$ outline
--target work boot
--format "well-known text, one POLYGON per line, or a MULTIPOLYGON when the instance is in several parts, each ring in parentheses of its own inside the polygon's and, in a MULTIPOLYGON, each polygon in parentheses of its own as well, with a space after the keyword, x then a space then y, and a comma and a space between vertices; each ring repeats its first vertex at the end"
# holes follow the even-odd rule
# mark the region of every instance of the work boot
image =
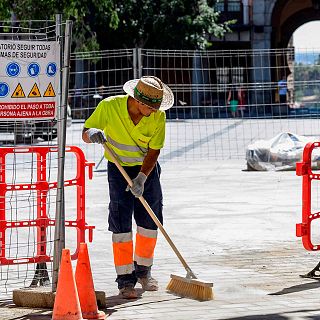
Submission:
POLYGON ((137 280, 141 285, 143 290, 148 291, 158 291, 159 287, 158 285, 158 281, 152 277, 150 276, 146 276, 148 277, 142 277, 137 280))
POLYGON ((126 287, 119 289, 119 294, 123 297, 121 298, 128 299, 137 299, 138 296, 136 291, 134 287, 132 286, 126 286, 126 287))

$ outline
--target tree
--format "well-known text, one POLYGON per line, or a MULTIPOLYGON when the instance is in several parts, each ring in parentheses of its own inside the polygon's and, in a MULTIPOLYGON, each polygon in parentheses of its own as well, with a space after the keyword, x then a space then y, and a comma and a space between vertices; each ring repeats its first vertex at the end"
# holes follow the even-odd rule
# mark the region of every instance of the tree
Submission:
POLYGON ((36 2, 33 0, 0 0, 0 19, 11 19, 12 12, 16 16, 17 20, 47 20, 54 19, 56 13, 63 13, 63 19, 70 19, 74 21, 73 28, 73 49, 76 51, 83 51, 98 50, 99 46, 96 35, 96 30, 107 26, 112 30, 116 28, 118 23, 118 19, 113 0, 62 0, 58 1, 52 0, 40 0, 36 2))
POLYGON ((32 0, 0 0, 0 19, 10 19, 13 12, 18 20, 35 20, 54 19, 54 15, 59 12, 63 12, 63 19, 74 19, 73 34, 73 51, 86 51, 97 50, 101 47, 106 48, 137 47, 178 49, 205 49, 210 47, 209 35, 220 37, 224 34, 231 22, 223 23, 218 23, 219 13, 214 10, 215 0, 59 0, 40 0, 36 2, 32 0))
POLYGON ((234 21, 223 23, 218 23, 219 13, 214 10, 215 0, 209 0, 117 0, 116 5, 119 21, 118 27, 115 31, 99 33, 106 41, 106 47, 118 48, 123 46, 130 47, 164 48, 169 49, 207 49, 211 44, 207 35, 213 35, 220 38, 225 32, 229 30, 228 25, 234 21))
POLYGON ((11 12, 10 7, 11 3, 10 0, 4 0, 0 1, 0 19, 2 20, 9 19, 11 16, 11 12))

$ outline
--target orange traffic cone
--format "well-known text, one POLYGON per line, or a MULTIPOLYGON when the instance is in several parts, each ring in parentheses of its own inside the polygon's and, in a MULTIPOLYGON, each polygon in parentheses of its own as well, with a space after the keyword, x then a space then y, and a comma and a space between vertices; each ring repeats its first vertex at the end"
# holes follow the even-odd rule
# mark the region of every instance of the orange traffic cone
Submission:
POLYGON ((85 243, 80 243, 79 253, 78 258, 75 275, 76 284, 78 289, 79 298, 81 307, 82 315, 84 319, 105 319, 106 317, 105 313, 98 310, 96 298, 93 281, 88 251, 87 244, 85 243))
POLYGON ((61 262, 58 280, 56 295, 54 304, 52 320, 83 320, 81 312, 80 304, 74 276, 72 269, 70 254, 70 249, 63 249, 62 252, 61 262))

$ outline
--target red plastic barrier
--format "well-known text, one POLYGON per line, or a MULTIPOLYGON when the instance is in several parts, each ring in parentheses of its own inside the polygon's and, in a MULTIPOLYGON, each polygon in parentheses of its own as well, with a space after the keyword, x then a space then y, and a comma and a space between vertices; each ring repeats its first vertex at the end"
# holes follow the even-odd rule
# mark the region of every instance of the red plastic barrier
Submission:
POLYGON ((320 174, 314 174, 312 171, 312 152, 315 148, 320 147, 320 142, 310 142, 305 146, 303 154, 303 161, 296 164, 296 173, 298 176, 302 176, 303 181, 302 190, 302 223, 296 224, 296 236, 302 238, 303 245, 305 249, 311 251, 315 251, 320 250, 320 244, 313 244, 311 237, 311 224, 313 220, 320 218, 320 212, 312 213, 311 210, 311 184, 312 180, 320 180, 320 174))
MULTIPOLYGON (((34 263, 51 261, 53 257, 48 255, 47 250, 47 228, 55 225, 55 219, 50 219, 47 215, 47 197, 49 190, 57 189, 57 182, 47 182, 47 154, 53 152, 57 153, 59 148, 50 146, 31 146, 29 147, 10 147, 0 148, 0 242, 1 246, 0 257, 0 264, 3 265, 27 263, 34 263), (37 214, 35 219, 22 221, 6 221, 6 205, 5 196, 7 192, 17 191, 25 191, 28 190, 36 190, 37 196, 37 214), (22 184, 12 184, 6 183, 6 154, 20 154, 22 153, 35 153, 37 157, 36 165, 37 173, 37 178, 35 182, 22 184), (6 244, 6 231, 11 228, 27 228, 30 227, 36 227, 37 231, 36 241, 37 247, 34 257, 18 257, 14 259, 5 257, 6 252, 5 248, 6 244)), ((91 243, 94 226, 88 226, 85 221, 85 168, 88 167, 89 179, 92 179, 94 162, 87 162, 81 149, 75 146, 66 146, 66 152, 75 154, 77 161, 77 173, 75 179, 65 180, 64 187, 76 186, 77 192, 77 217, 75 221, 65 221, 65 227, 77 228, 77 246, 75 251, 72 256, 72 259, 76 259, 78 254, 80 242, 85 242, 85 231, 89 230, 89 240, 91 243)))

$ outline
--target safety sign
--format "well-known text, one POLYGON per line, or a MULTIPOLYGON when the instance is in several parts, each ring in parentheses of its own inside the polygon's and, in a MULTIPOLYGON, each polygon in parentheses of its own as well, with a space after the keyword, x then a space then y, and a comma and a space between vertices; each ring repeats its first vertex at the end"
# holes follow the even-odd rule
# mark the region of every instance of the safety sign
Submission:
POLYGON ((33 62, 28 65, 28 75, 31 77, 37 77, 39 75, 40 71, 40 67, 38 63, 33 62))
POLYGON ((30 91, 28 95, 28 98, 34 98, 41 97, 41 95, 38 87, 36 83, 35 83, 30 91))
POLYGON ((62 91, 59 90, 60 78, 60 46, 59 42, 53 41, 31 41, 9 40, 0 40, 0 121, 6 120, 43 119, 53 119, 56 115, 56 111, 59 101, 59 97, 56 93, 62 91))
POLYGON ((15 89, 11 97, 14 98, 24 98, 26 97, 22 87, 20 83, 19 83, 15 89))
POLYGON ((46 72, 48 76, 52 77, 56 74, 57 68, 55 63, 52 62, 48 64, 47 67, 46 72))
POLYGON ((3 98, 7 96, 9 92, 9 87, 7 83, 1 82, 0 83, 0 98, 3 98))
POLYGON ((53 87, 51 83, 52 82, 50 82, 43 96, 46 97, 55 97, 55 92, 53 87))
POLYGON ((7 70, 6 68, 7 74, 11 77, 15 77, 19 75, 21 69, 19 64, 15 62, 14 62, 7 64, 7 70))

